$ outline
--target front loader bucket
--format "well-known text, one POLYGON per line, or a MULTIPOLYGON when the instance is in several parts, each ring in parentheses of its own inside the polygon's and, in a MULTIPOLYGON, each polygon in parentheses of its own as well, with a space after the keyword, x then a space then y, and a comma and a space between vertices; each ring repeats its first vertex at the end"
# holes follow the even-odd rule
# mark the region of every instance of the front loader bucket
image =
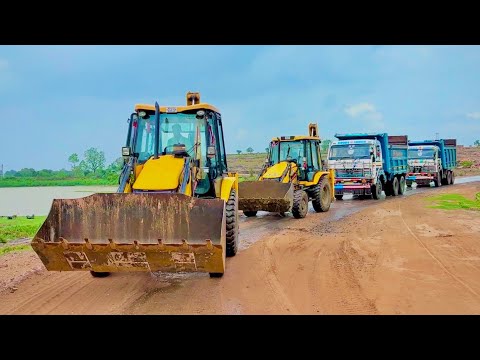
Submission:
POLYGON ((114 194, 96 194, 78 199, 55 199, 47 218, 32 240, 32 246, 48 270, 59 271, 88 270, 99 272, 137 271, 198 272, 225 273, 225 201, 218 199, 199 199, 181 194, 138 194, 116 193, 114 194))
POLYGON ((293 184, 289 183, 283 183, 273 180, 265 180, 261 181, 245 181, 239 183, 239 209, 246 211, 258 211, 281 212, 286 212, 290 211, 293 203, 293 184))

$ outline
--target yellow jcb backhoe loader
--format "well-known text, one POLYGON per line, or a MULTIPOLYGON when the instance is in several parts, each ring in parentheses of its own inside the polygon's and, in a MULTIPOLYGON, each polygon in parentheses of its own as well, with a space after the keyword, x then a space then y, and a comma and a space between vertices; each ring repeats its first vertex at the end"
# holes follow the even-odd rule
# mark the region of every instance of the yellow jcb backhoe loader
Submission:
POLYGON ((310 123, 308 136, 284 136, 273 138, 269 146, 268 157, 264 166, 256 181, 245 181, 239 183, 239 208, 248 217, 255 216, 258 211, 263 211, 284 213, 290 211, 295 218, 304 218, 308 211, 308 203, 310 199, 316 212, 324 212, 329 210, 334 194, 332 190, 334 185, 334 171, 328 171, 321 160, 320 145, 321 141, 319 137, 317 124, 310 123))
POLYGON ((130 271, 209 272, 211 277, 221 277, 225 270, 225 257, 236 255, 238 242, 238 175, 228 171, 225 152, 221 114, 214 106, 200 102, 200 94, 188 92, 186 106, 172 107, 163 107, 148 105, 136 105, 134 113, 130 117, 126 146, 121 149, 125 164, 120 178, 117 193, 109 194, 96 194, 78 199, 55 199, 46 220, 32 240, 32 246, 48 270, 59 271, 90 271, 94 277, 103 277, 111 272, 130 271))

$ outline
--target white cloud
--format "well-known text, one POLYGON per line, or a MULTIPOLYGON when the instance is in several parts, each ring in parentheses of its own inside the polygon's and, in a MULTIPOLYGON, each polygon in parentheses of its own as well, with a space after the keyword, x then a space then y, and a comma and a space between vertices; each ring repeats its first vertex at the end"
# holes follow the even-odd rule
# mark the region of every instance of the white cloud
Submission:
POLYGON ((369 103, 360 103, 355 105, 349 106, 345 108, 345 112, 350 116, 352 117, 356 117, 362 114, 367 113, 372 113, 376 112, 375 106, 369 103))
POLYGON ((372 131, 376 131, 384 129, 385 125, 382 113, 378 111, 374 105, 366 102, 349 106, 344 109, 346 114, 353 118, 359 119, 364 127, 367 127, 363 130, 372 131))
POLYGON ((480 119, 480 112, 471 112, 473 113, 468 113, 466 116, 471 119, 476 119, 476 120, 480 119))

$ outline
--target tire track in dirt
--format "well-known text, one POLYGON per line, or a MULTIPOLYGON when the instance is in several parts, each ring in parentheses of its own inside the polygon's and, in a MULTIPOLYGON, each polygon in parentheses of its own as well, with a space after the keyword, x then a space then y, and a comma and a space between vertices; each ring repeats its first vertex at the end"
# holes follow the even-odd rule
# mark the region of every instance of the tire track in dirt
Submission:
POLYGON ((430 250, 426 245, 412 230, 405 220, 403 214, 402 210, 398 202, 398 209, 400 213, 400 217, 402 221, 406 228, 412 236, 421 246, 428 254, 444 271, 446 273, 459 284, 466 289, 476 297, 480 299, 480 296, 477 292, 461 279, 449 270, 443 262, 436 256, 430 250))
POLYGON ((360 282, 356 275, 360 267, 354 263, 361 263, 363 259, 351 245, 351 240, 343 240, 335 253, 333 253, 330 261, 330 265, 333 275, 330 281, 330 286, 333 290, 334 298, 332 299, 335 303, 337 309, 342 309, 347 314, 377 314, 378 312, 374 301, 372 301, 363 294, 360 282))

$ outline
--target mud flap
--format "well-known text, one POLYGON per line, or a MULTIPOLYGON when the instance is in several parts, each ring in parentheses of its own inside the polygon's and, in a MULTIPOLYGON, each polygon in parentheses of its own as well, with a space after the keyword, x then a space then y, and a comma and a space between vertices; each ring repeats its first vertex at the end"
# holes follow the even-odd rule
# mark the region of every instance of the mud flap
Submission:
POLYGON ((246 211, 258 211, 281 212, 286 212, 291 211, 293 203, 293 194, 294 188, 292 183, 282 183, 275 181, 264 180, 262 181, 245 181, 239 183, 239 209, 246 211))
POLYGON ((32 246, 48 270, 59 271, 91 270, 97 272, 141 271, 190 272, 206 272, 223 273, 225 269, 225 201, 218 199, 200 199, 180 194, 116 194, 95 194, 81 199, 55 199, 47 218, 33 239, 32 246))

